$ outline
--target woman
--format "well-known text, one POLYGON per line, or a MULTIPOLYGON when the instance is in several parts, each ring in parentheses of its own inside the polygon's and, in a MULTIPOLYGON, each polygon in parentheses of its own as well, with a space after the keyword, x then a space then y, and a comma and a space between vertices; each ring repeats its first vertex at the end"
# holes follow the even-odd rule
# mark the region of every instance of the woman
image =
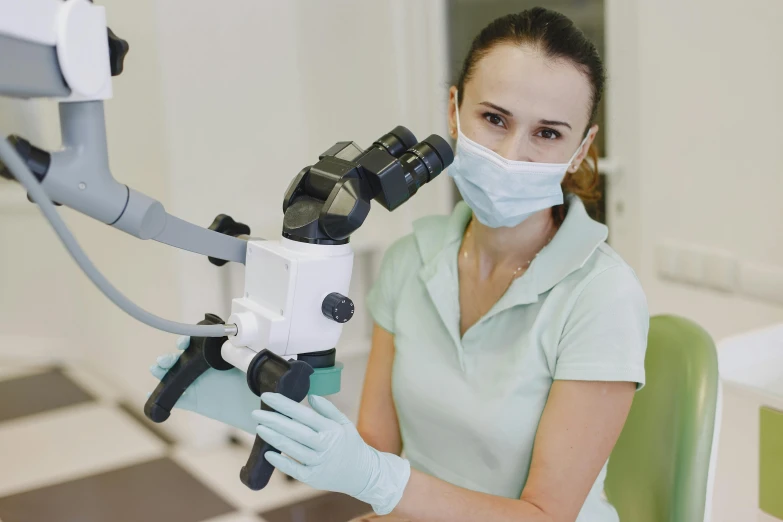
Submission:
MULTIPOLYGON (((456 86, 451 88, 449 115, 451 136, 457 139, 457 156, 449 171, 464 199, 449 217, 429 217, 415 223, 414 233, 395 243, 385 255, 379 279, 370 292, 369 307, 376 322, 357 429, 325 398, 310 397, 312 410, 274 393, 261 398, 280 413, 253 411, 258 427, 245 425, 256 398, 231 406, 238 411, 211 415, 255 432, 286 455, 268 454, 267 459, 284 472, 317 488, 346 493, 372 505, 375 512, 412 520, 458 521, 617 521, 616 511, 601 497, 607 460, 624 424, 636 389, 643 385, 648 316, 645 296, 633 272, 606 243, 607 228, 589 218, 580 198, 592 198, 597 177, 593 144, 598 128, 593 122, 604 87, 604 69, 595 48, 565 16, 540 8, 496 19, 475 38, 456 86)), ((242 375, 202 377, 237 381, 235 394, 249 396, 242 375)), ((153 371, 160 377, 174 360, 165 356, 153 371)), ((224 398, 230 385, 215 381, 224 398)))

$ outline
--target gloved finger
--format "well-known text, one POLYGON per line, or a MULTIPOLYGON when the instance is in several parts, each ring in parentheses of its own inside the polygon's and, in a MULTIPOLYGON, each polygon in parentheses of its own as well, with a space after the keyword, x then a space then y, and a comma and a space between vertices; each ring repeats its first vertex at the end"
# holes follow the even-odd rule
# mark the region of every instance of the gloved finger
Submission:
POLYGON ((170 369, 174 365, 181 355, 181 352, 174 352, 166 354, 160 356, 156 359, 157 365, 166 370, 170 369))
POLYGON ((272 408, 289 417, 300 422, 316 431, 326 430, 332 426, 331 421, 322 415, 288 398, 281 394, 277 393, 266 392, 261 395, 261 400, 272 408))
POLYGON ((251 415, 258 423, 279 433, 305 446, 318 451, 324 450, 326 445, 325 441, 313 430, 309 427, 297 421, 291 419, 279 413, 260 410, 254 410, 251 415))
POLYGON ((325 417, 330 419, 342 425, 351 423, 351 421, 330 401, 320 396, 312 395, 308 395, 308 402, 314 410, 325 417))
POLYGON ((293 461, 291 458, 272 451, 269 451, 264 454, 264 458, 277 469, 289 476, 301 482, 305 482, 304 478, 307 474, 307 470, 306 467, 293 461))
POLYGON ((190 336, 179 336, 176 342, 176 345, 178 350, 185 350, 189 347, 190 341, 190 336))
POLYGON ((306 447, 299 443, 260 424, 256 430, 257 434, 266 442, 304 465, 314 465, 320 463, 320 455, 311 449, 306 447))
POLYGON ((167 369, 163 368, 162 368, 156 364, 150 367, 150 371, 153 376, 159 380, 162 380, 166 373, 167 373, 167 369))

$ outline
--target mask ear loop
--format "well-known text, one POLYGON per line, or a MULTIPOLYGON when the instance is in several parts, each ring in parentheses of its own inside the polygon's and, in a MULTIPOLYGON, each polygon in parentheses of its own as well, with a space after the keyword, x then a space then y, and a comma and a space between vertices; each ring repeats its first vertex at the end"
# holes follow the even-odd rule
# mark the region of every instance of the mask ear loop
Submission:
POLYGON ((578 147, 569 160, 567 164, 568 164, 568 168, 570 168, 573 161, 581 150, 587 141, 590 135, 590 134, 589 130, 587 134, 584 138, 578 147))

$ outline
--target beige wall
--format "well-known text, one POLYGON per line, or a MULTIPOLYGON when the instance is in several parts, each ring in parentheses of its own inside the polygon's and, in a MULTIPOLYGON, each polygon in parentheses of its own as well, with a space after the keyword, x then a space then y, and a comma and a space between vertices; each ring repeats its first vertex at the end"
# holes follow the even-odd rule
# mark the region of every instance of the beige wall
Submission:
POLYGON ((736 292, 724 292, 668 281, 657 274, 656 253, 658 246, 666 243, 717 250, 735 257, 739 264, 761 263, 772 268, 783 268, 783 208, 780 204, 783 178, 779 152, 783 129, 779 122, 783 112, 783 63, 780 59, 783 37, 776 26, 783 17, 783 4, 772 0, 752 0, 743 3, 703 0, 646 2, 607 1, 610 74, 609 95, 611 155, 616 155, 624 173, 616 187, 611 211, 613 235, 619 237, 618 247, 642 277, 653 313, 675 313, 692 318, 709 330, 717 339, 752 328, 783 320, 783 304, 762 301, 736 292), (616 208, 618 201, 624 209, 621 215, 616 208))

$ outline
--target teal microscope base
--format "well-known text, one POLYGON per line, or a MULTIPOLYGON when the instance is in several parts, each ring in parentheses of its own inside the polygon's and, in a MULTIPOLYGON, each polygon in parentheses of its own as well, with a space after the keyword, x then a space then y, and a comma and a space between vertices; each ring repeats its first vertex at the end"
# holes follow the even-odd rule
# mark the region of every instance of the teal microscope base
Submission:
POLYGON ((310 376, 310 389, 308 394, 322 396, 334 394, 340 391, 341 385, 341 374, 344 364, 337 361, 334 366, 325 368, 318 368, 314 369, 314 373, 310 376))

